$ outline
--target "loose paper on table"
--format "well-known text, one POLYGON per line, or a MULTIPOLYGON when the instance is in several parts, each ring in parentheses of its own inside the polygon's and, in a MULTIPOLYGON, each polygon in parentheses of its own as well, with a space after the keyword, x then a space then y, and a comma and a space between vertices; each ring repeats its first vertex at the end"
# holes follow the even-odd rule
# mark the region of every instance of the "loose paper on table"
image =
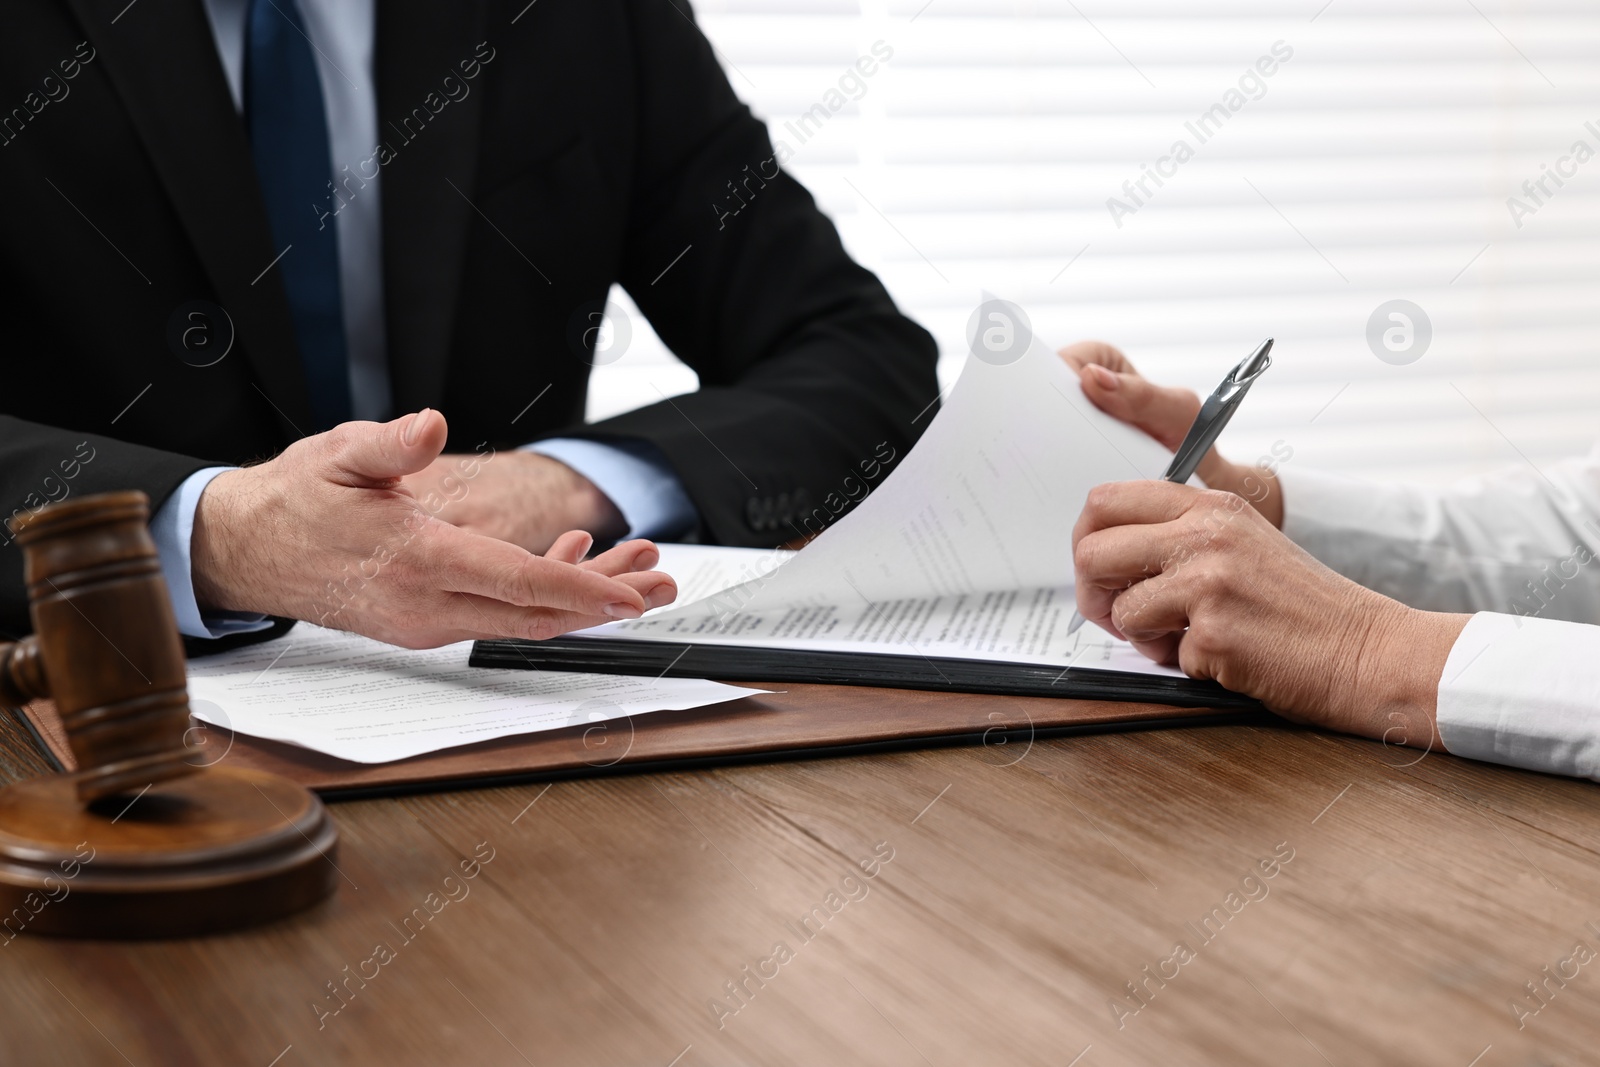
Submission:
POLYGON ((468 667, 470 641, 423 651, 403 649, 357 635, 301 623, 282 638, 190 662, 188 685, 194 717, 249 735, 296 744, 357 763, 381 763, 504 736, 603 721, 646 712, 695 708, 761 692, 708 681, 523 670, 485 670, 468 667))

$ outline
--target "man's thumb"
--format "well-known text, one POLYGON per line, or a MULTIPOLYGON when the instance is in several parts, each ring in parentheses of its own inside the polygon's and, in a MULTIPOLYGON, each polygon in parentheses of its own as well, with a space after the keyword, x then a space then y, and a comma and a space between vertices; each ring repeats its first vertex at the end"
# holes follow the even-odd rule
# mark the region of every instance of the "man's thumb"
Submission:
POLYGON ((354 422, 344 424, 329 432, 331 452, 329 462, 339 480, 358 485, 389 482, 420 471, 437 458, 445 446, 448 434, 446 419, 430 407, 417 412, 385 423, 354 422))

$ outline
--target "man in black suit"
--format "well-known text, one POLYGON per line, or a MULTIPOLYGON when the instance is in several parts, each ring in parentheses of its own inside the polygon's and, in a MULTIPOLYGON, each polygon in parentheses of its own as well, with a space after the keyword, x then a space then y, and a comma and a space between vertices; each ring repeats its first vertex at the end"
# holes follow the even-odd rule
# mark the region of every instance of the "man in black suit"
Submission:
MULTIPOLYGON (((636 534, 768 546, 798 537, 824 497, 885 442, 903 452, 936 391, 932 339, 900 314, 875 277, 851 261, 804 189, 777 169, 765 129, 736 98, 684 4, 670 0, 390 0, 43 0, 14 10, 0 48, 0 190, 8 217, 0 238, 0 306, 9 346, 0 401, 0 515, 114 487, 144 489, 181 628, 196 638, 261 627, 266 616, 310 619, 417 647, 475 636, 539 636, 639 612, 674 595, 649 542, 631 541, 583 563, 591 542, 636 534), (582 422, 592 351, 607 340, 601 309, 611 283, 622 283, 671 349, 700 374, 701 390, 591 425, 582 422), (730 216, 730 191, 747 206, 730 216)), ((0 547, 0 630, 28 628, 19 554, 0 547)))

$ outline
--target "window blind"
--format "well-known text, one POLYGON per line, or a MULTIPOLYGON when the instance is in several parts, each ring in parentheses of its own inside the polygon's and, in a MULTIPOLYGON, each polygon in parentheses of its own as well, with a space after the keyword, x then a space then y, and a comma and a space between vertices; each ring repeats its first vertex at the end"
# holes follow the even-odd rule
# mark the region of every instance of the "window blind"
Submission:
MULTIPOLYGON (((1435 479, 1511 463, 1534 467, 1588 449, 1600 430, 1600 11, 1583 0, 1217 0, 1036 0, 700 0, 694 9, 736 89, 790 151, 785 165, 820 199, 855 256, 879 274, 904 310, 936 335, 945 385, 966 357, 968 322, 985 288, 1023 307, 1036 333, 1054 346, 1093 337, 1118 343, 1150 378, 1206 391, 1263 336, 1276 336, 1275 362, 1222 440, 1233 458, 1250 459, 1282 441, 1294 462, 1366 476, 1435 479)), ((628 352, 596 371, 592 418, 694 388, 694 374, 675 362, 620 293, 633 330, 628 352)))

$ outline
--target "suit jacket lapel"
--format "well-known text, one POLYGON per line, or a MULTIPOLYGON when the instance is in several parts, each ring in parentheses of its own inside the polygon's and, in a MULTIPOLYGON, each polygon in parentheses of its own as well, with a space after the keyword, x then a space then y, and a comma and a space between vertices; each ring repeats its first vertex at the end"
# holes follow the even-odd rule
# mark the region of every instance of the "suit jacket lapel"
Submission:
POLYGON ((235 111, 201 0, 142 0, 68 0, 119 93, 224 308, 234 322, 238 339, 281 423, 287 440, 313 425, 307 388, 297 351, 287 299, 275 273, 266 269, 280 250, 274 248, 243 125, 235 111))
POLYGON ((451 0, 449 4, 381 3, 377 7, 376 74, 380 139, 391 154, 381 170, 387 345, 396 413, 439 403, 443 387, 468 229, 476 211, 473 203, 483 91, 482 83, 462 80, 459 63, 472 59, 484 35, 486 0, 451 0), (447 97, 445 78, 452 77, 472 90, 459 100, 447 97))

